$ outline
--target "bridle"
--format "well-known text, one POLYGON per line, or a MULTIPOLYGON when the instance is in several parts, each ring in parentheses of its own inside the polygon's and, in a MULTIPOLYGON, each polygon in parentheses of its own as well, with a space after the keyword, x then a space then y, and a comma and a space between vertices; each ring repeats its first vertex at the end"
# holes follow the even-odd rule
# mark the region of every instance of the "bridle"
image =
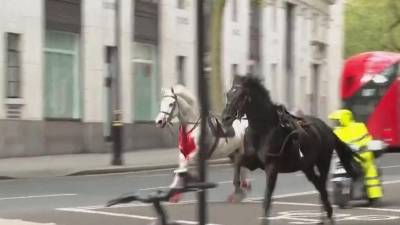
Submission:
MULTIPOLYGON (((210 113, 210 115, 208 118, 209 127, 216 138, 215 137, 214 143, 213 143, 207 156, 208 158, 212 155, 216 148, 219 142, 220 138, 220 137, 224 137, 226 142, 228 142, 228 138, 226 136, 223 131, 222 126, 218 120, 216 120, 216 127, 214 127, 212 122, 212 118, 216 118, 215 116, 210 113)), ((178 116, 182 118, 179 104, 178 97, 175 93, 173 88, 171 88, 171 95, 164 95, 162 96, 163 98, 168 97, 175 99, 174 100, 172 107, 170 111, 166 111, 162 110, 160 112, 168 116, 167 119, 167 124, 168 124, 172 125, 171 121, 173 117, 173 114, 176 109, 178 110, 178 116)), ((184 130, 185 134, 189 134, 200 125, 201 117, 199 117, 195 122, 185 121, 181 121, 181 126, 184 126, 188 124, 192 124, 194 125, 189 131, 185 131, 184 130)))
MULTIPOLYGON (((231 113, 233 113, 235 118, 241 120, 244 115, 244 108, 247 102, 249 102, 251 99, 251 97, 246 94, 243 98, 244 98, 243 100, 239 101, 235 101, 235 104, 232 103, 232 101, 226 104, 230 107, 233 105, 236 110, 234 112, 231 108, 231 113)), ((241 85, 235 84, 237 85, 233 85, 233 88, 239 89, 243 89, 243 86, 241 85)))
MULTIPOLYGON (((178 114, 181 118, 181 113, 178 100, 178 96, 175 93, 173 88, 171 88, 171 91, 172 95, 163 95, 163 98, 168 97, 173 98, 174 100, 173 105, 170 111, 171 112, 161 110, 160 112, 163 113, 168 116, 167 118, 167 122, 168 124, 172 124, 171 120, 173 119, 173 111, 174 113, 175 109, 178 109, 178 114)), ((181 121, 182 124, 194 124, 194 125, 188 133, 191 133, 200 123, 201 118, 199 117, 195 122, 185 121, 181 121)))
POLYGON ((170 97, 174 99, 173 105, 170 111, 171 112, 169 112, 162 110, 159 112, 163 113, 168 116, 167 119, 167 123, 169 123, 170 124, 173 117, 173 113, 178 106, 179 113, 178 111, 179 115, 180 114, 178 99, 178 97, 174 92, 173 88, 171 88, 172 95, 164 95, 163 98, 168 97, 170 97))

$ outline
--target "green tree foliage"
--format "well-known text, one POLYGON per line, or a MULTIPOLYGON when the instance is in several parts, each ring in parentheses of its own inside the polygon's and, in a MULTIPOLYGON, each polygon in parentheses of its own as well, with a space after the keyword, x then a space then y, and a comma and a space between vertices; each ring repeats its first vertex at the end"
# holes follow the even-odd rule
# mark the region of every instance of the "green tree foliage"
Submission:
MULTIPOLYGON (((211 46, 211 75, 209 79, 210 92, 211 98, 210 97, 211 107, 212 111, 216 113, 221 113, 224 105, 223 86, 222 63, 221 53, 222 49, 221 49, 223 21, 224 12, 226 1, 224 0, 209 0, 207 4, 212 4, 211 23, 211 30, 210 34, 211 46)), ((251 3, 256 5, 261 8, 265 6, 267 2, 266 0, 251 0, 251 3)))
POLYGON ((211 36, 211 72, 210 83, 211 107, 212 111, 217 113, 221 113, 223 108, 224 103, 223 92, 223 84, 222 65, 221 60, 222 48, 221 50, 223 20, 225 0, 213 0, 212 11, 211 36))
POLYGON ((368 51, 400 51, 400 0, 346 0, 345 17, 345 58, 358 53, 368 51))

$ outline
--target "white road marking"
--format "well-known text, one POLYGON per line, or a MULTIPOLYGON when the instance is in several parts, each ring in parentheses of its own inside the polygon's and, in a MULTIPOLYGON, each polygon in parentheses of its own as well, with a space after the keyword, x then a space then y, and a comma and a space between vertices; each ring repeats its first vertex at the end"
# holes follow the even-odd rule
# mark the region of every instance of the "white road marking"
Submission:
POLYGON ((230 180, 226 181, 222 181, 216 183, 220 184, 233 184, 233 180, 230 180))
MULTIPOLYGON (((285 194, 277 195, 272 196, 273 199, 277 199, 291 197, 301 196, 305 195, 318 194, 318 192, 316 191, 306 191, 304 192, 297 192, 285 194)), ((392 184, 396 184, 400 183, 400 180, 389 180, 391 181, 386 181, 382 182, 383 184, 388 185, 392 184)), ((252 198, 248 198, 248 200, 253 201, 257 201, 262 200, 265 198, 263 197, 254 197, 252 198)))
MULTIPOLYGON (((96 205, 79 207, 71 208, 72 209, 77 209, 96 210, 108 208, 120 208, 139 207, 146 207, 151 206, 151 204, 141 203, 127 203, 129 204, 124 204, 116 205, 109 207, 104 206, 106 205, 96 205)), ((197 202, 197 200, 189 200, 187 201, 182 201, 177 203, 173 203, 167 202, 163 203, 163 205, 181 205, 192 204, 197 202)), ((64 208, 56 208, 56 210, 64 210, 64 208)))
POLYGON ((57 225, 54 223, 40 223, 28 221, 17 219, 4 219, 0 218, 0 224, 3 225, 57 225))
MULTIPOLYGON (((153 190, 162 189, 166 189, 170 187, 168 186, 160 186, 156 187, 152 187, 139 189, 139 191, 146 191, 153 190)), ((219 181, 215 183, 222 184, 233 184, 233 180, 228 180, 226 181, 219 181)), ((255 179, 248 179, 248 181, 252 181, 255 179)))
POLYGON ((355 209, 362 209, 373 210, 378 211, 393 212, 399 212, 400 214, 400 209, 383 208, 382 208, 366 207, 358 207, 355 209))
POLYGON ((381 183, 388 185, 389 184, 396 184, 400 183, 400 180, 392 180, 390 181, 385 181, 381 183))
MULTIPOLYGON (((291 197, 301 196, 306 195, 316 194, 319 192, 315 191, 307 191, 303 192, 297 192, 285 194, 278 195, 274 195, 273 194, 272 199, 277 199, 291 197)), ((252 198, 248 198, 248 200, 253 201, 259 201, 264 199, 264 197, 254 197, 252 198)))
POLYGON ((275 201, 274 200, 273 204, 288 205, 304 206, 319 206, 317 207, 323 206, 319 204, 307 203, 303 203, 291 202, 275 201))
POLYGON ((273 199, 278 199, 282 198, 293 197, 307 195, 317 194, 319 192, 315 191, 306 191, 304 192, 290 193, 286 194, 276 195, 272 196, 273 199))
POLYGON ((144 191, 153 190, 162 189, 166 189, 170 187, 168 186, 160 186, 156 187, 152 187, 139 189, 139 191, 144 191))
POLYGON ((36 198, 40 198, 57 197, 70 196, 74 196, 78 194, 70 194, 66 193, 62 193, 60 194, 56 194, 40 195, 23 196, 8 197, 0 198, 0 201, 5 200, 24 199, 36 198))
MULTIPOLYGON (((319 204, 307 203, 289 202, 277 201, 276 201, 272 203, 275 204, 291 205, 304 206, 311 206, 320 207, 323 206, 319 204)), ((400 209, 387 208, 383 208, 367 207, 357 207, 354 209, 360 209, 371 210, 378 211, 395 212, 400 212, 400 209)), ((338 206, 333 206, 336 207, 338 206)))
MULTIPOLYGON (((137 215, 125 214, 100 211, 94 211, 96 210, 107 208, 102 205, 95 206, 91 206, 74 208, 59 208, 55 210, 65 211, 86 213, 107 215, 114 216, 134 218, 138 219, 153 220, 157 218, 152 217, 137 215)), ((315 191, 306 191, 304 192, 297 192, 279 195, 275 195, 271 198, 276 199, 316 194, 319 192, 315 191)), ((290 202, 278 201, 274 201, 273 204, 275 204, 305 206, 321 207, 321 204, 306 203, 290 202)), ((360 207, 356 209, 372 210, 379 211, 396 212, 400 212, 400 209, 386 208, 360 207)), ((112 208, 136 207, 151 206, 148 204, 139 203, 135 204, 126 204, 114 206, 112 208)), ((192 204, 196 202, 195 200, 190 200, 188 201, 184 201, 177 203, 164 203, 167 205, 177 205, 192 204)), ((263 200, 263 197, 246 198, 245 202, 250 202, 254 203, 256 201, 263 200)), ((180 220, 176 222, 187 224, 198 224, 194 221, 184 220, 180 220)), ((383 184, 395 184, 400 183, 400 180, 391 180, 383 182, 383 184)), ((150 188, 140 189, 141 190, 151 190, 161 188, 169 188, 167 187, 158 187, 154 188, 150 188)), ((229 180, 230 181, 221 181, 217 183, 221 184, 230 183, 233 181, 229 180)), ((63 195, 76 195, 74 194, 60 194, 63 195)), ((24 196, 27 197, 36 197, 34 196, 24 196)), ((211 225, 219 225, 217 224, 208 224, 211 225)), ((53 196, 52 194, 47 196, 53 196)))
POLYGON ((396 168, 400 167, 400 165, 394 165, 390 166, 380 166, 379 168, 385 169, 390 168, 396 168))
MULTIPOLYGON (((132 218, 146 220, 153 220, 158 219, 155 217, 145 216, 130 214, 117 213, 100 211, 90 210, 86 209, 70 208, 60 208, 56 210, 73 212, 86 213, 91 214, 95 214, 111 216, 120 217, 132 218)), ((176 220, 175 222, 183 224, 190 224, 197 225, 198 223, 197 221, 183 220, 176 220)), ((216 224, 210 223, 207 225, 218 225, 220 224, 216 224)))
POLYGON ((149 220, 153 220, 157 218, 155 217, 144 216, 138 215, 128 214, 116 213, 100 211, 91 210, 87 209, 77 208, 60 208, 56 210, 62 211, 75 212, 91 214, 96 214, 113 216, 122 217, 133 218, 138 219, 149 220))
POLYGON ((372 210, 379 211, 394 212, 399 212, 400 214, 400 209, 386 208, 382 208, 366 207, 358 207, 355 209, 359 209, 372 210))
MULTIPOLYGON (((220 184, 233 184, 233 180, 229 180, 225 181, 220 181, 216 183, 220 184)), ((253 181, 255 180, 252 178, 246 180, 250 182, 253 181)))
MULTIPOLYGON (((295 210, 293 211, 284 211, 278 212, 276 216, 268 217, 269 218, 263 217, 259 217, 259 219, 276 220, 287 220, 289 224, 303 224, 320 223, 322 218, 320 217, 326 214, 320 211, 310 210, 295 210)), ((336 222, 343 221, 379 221, 396 220, 400 218, 400 217, 391 215, 374 215, 370 214, 364 215, 354 215, 347 213, 334 213, 334 219, 336 222)))

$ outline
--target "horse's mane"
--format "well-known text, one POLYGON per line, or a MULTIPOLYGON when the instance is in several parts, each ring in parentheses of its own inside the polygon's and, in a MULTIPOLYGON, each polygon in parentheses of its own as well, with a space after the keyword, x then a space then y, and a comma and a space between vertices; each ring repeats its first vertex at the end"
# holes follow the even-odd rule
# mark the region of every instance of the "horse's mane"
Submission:
MULTIPOLYGON (((173 85, 172 88, 175 94, 185 100, 189 105, 189 106, 193 107, 197 107, 197 101, 195 97, 191 92, 189 89, 184 86, 180 84, 175 84, 177 85, 173 85)), ((171 92, 171 89, 165 89, 169 92, 171 92)))
POLYGON ((248 76, 244 76, 240 77, 242 83, 244 87, 247 87, 251 92, 255 93, 260 96, 264 99, 269 103, 273 104, 270 98, 269 92, 264 86, 262 83, 262 81, 259 77, 252 75, 246 75, 248 76))

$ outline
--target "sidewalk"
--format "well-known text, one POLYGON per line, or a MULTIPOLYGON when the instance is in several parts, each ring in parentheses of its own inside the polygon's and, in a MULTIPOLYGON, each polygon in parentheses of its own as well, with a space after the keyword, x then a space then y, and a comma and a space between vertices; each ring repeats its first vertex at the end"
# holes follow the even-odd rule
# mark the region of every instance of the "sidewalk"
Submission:
MULTIPOLYGON (((125 152, 123 156, 124 164, 123 166, 113 166, 110 164, 112 155, 109 153, 97 154, 79 154, 57 155, 34 157, 0 159, 0 179, 25 178, 48 177, 58 176, 77 175, 100 174, 108 173, 129 172, 158 169, 171 168, 176 168, 178 160, 177 148, 171 148, 169 149, 148 149, 129 152, 125 152)), ((227 159, 221 159, 219 160, 213 160, 209 163, 226 163, 227 159)))

